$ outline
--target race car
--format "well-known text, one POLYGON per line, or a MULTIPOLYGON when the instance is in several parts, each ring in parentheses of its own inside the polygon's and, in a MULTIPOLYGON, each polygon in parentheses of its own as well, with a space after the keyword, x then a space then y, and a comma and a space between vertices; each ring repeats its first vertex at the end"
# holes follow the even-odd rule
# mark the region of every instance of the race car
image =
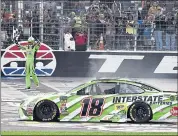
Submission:
POLYGON ((99 122, 103 121, 114 122, 126 122, 129 120, 136 123, 145 123, 154 120, 158 121, 163 120, 177 120, 178 112, 178 98, 176 92, 167 92, 156 88, 150 85, 137 81, 130 80, 126 79, 96 79, 98 80, 93 80, 80 85, 70 90, 66 94, 50 93, 37 95, 29 98, 22 101, 19 107, 19 115, 21 120, 49 121, 74 121, 99 122))

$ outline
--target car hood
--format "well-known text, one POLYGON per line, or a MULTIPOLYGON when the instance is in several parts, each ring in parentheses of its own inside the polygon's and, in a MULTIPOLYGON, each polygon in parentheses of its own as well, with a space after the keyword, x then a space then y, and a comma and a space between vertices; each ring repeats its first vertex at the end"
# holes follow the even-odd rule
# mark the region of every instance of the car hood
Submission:
POLYGON ((33 107, 35 105, 37 105, 35 104, 41 100, 46 99, 56 102, 55 103, 60 101, 59 98, 61 96, 65 94, 57 93, 42 93, 40 94, 36 94, 38 95, 31 96, 27 98, 22 100, 21 105, 23 104, 23 106, 29 106, 29 105, 33 107))

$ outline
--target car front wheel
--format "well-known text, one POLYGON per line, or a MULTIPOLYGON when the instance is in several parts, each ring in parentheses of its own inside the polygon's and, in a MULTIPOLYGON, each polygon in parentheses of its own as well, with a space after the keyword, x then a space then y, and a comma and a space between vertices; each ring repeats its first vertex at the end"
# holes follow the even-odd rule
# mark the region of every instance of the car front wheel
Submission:
POLYGON ((41 121, 57 121, 59 115, 59 111, 57 105, 53 102, 49 100, 43 100, 39 102, 38 102, 35 108, 34 115, 35 113, 36 120, 41 121))

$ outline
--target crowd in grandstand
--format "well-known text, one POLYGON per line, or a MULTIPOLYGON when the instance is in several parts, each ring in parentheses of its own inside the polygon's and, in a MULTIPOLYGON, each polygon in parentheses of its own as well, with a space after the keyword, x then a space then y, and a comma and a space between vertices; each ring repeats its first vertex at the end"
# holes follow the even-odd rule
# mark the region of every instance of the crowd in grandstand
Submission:
MULTIPOLYGON (((104 49, 109 50, 134 50, 135 46, 139 50, 177 50, 178 28, 178 3, 172 1, 164 3, 160 3, 157 1, 153 2, 147 1, 138 4, 138 2, 133 3, 130 1, 112 1, 108 2, 98 1, 87 2, 83 1, 75 2, 71 2, 67 1, 63 3, 63 9, 60 1, 48 1, 50 2, 45 1, 43 7, 43 20, 40 20, 41 13, 39 3, 33 4, 24 4, 22 17, 23 27, 23 31, 31 27, 31 22, 33 25, 32 29, 33 35, 52 47, 61 47, 65 50, 70 50, 85 51, 89 48, 94 49, 99 49, 99 45, 101 38, 101 36, 104 41, 104 49), (41 39, 41 29, 43 29, 42 31, 43 39, 41 39), (41 28, 41 22, 43 24, 43 28, 41 28)), ((1 19, 1 25, 2 31, 7 31, 7 38, 3 42, 5 48, 11 43, 13 42, 13 27, 16 28, 18 27, 18 16, 16 12, 7 16, 7 12, 2 8, 3 15, 1 19)), ((26 38, 24 32, 22 33, 21 40, 26 38)))

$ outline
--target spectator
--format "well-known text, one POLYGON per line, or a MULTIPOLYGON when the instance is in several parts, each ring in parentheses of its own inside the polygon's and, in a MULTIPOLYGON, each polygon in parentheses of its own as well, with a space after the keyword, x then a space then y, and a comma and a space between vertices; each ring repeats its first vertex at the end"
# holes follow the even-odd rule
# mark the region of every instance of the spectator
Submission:
POLYGON ((75 51, 75 42, 73 36, 72 37, 71 33, 68 32, 64 34, 64 50, 67 51, 75 51))
POLYGON ((145 24, 145 28, 143 33, 144 39, 144 48, 145 46, 144 50, 149 49, 151 47, 152 43, 151 35, 152 31, 152 24, 151 19, 148 18, 144 23, 145 24))
MULTIPOLYGON (((151 3, 147 1, 146 4, 146 6, 145 4, 141 12, 141 14, 142 19, 145 19, 147 16, 149 12, 148 13, 149 9, 152 10, 150 7, 151 7, 151 3)), ((150 10, 150 12, 151 12, 151 11, 150 10)))
POLYGON ((74 37, 76 33, 80 31, 80 29, 82 26, 82 20, 79 14, 77 16, 75 13, 74 17, 75 16, 72 21, 71 23, 72 27, 72 36, 74 37))
POLYGON ((115 35, 116 43, 116 49, 123 49, 127 43, 125 42, 127 41, 126 34, 126 28, 127 18, 125 17, 120 17, 116 19, 116 37, 115 35))
POLYGON ((97 38, 100 38, 101 33, 104 33, 105 35, 106 31, 106 25, 105 18, 104 14, 100 14, 98 19, 96 21, 96 29, 95 27, 96 31, 97 38))
POLYGON ((176 21, 173 15, 169 12, 166 17, 165 22, 166 20, 166 49, 169 50, 175 50, 175 45, 176 41, 175 36, 176 38, 176 27, 175 26, 176 22, 174 21, 176 21))
POLYGON ((81 26, 82 30, 84 30, 86 33, 88 30, 88 28, 87 17, 85 13, 81 18, 82 20, 82 28, 81 26))
POLYGON ((111 8, 112 10, 112 12, 115 16, 120 17, 121 15, 121 3, 118 1, 114 1, 111 8))
POLYGON ((156 20, 154 21, 155 23, 154 36, 156 44, 156 50, 159 51, 163 49, 163 33, 165 29, 165 17, 164 16, 160 16, 154 19, 156 20))
POLYGON ((126 28, 127 37, 128 43, 126 48, 128 49, 132 46, 133 48, 134 42, 134 36, 136 33, 135 23, 134 18, 132 14, 128 14, 128 18, 126 28))
POLYGON ((1 49, 5 48, 4 47, 4 44, 1 40, 1 49))
POLYGON ((162 50, 163 46, 163 31, 165 30, 163 30, 165 26, 164 16, 162 15, 163 11, 163 8, 159 6, 159 2, 157 1, 158 2, 153 2, 151 7, 150 8, 148 12, 148 17, 146 17, 150 19, 149 20, 154 22, 155 23, 154 36, 156 44, 156 50, 162 50))
POLYGON ((82 31, 78 32, 77 32, 75 36, 75 44, 76 46, 75 45, 76 51, 86 51, 87 49, 87 34, 82 31))
POLYGON ((175 15, 175 20, 176 32, 176 40, 177 38, 176 43, 175 45, 177 45, 176 48, 177 50, 178 48, 178 9, 177 12, 175 15))
POLYGON ((115 30, 115 26, 114 28, 115 24, 114 22, 113 24, 109 18, 107 18, 106 25, 106 42, 105 49, 110 49, 108 50, 114 49, 114 43, 115 41, 114 42, 115 30))
POLYGON ((145 24, 142 22, 144 22, 142 16, 141 17, 141 13, 139 10, 138 15, 138 23, 137 36, 138 34, 137 39, 137 47, 140 49, 139 47, 141 47, 142 50, 143 48, 144 43, 143 39, 143 35, 145 27, 145 24))
POLYGON ((175 21, 176 31, 178 35, 178 9, 177 12, 175 15, 175 21))
POLYGON ((154 17, 158 17, 162 14, 163 10, 163 8, 159 6, 159 2, 157 1, 158 2, 153 2, 152 6, 150 7, 148 12, 148 16, 152 16, 153 14, 154 17))

